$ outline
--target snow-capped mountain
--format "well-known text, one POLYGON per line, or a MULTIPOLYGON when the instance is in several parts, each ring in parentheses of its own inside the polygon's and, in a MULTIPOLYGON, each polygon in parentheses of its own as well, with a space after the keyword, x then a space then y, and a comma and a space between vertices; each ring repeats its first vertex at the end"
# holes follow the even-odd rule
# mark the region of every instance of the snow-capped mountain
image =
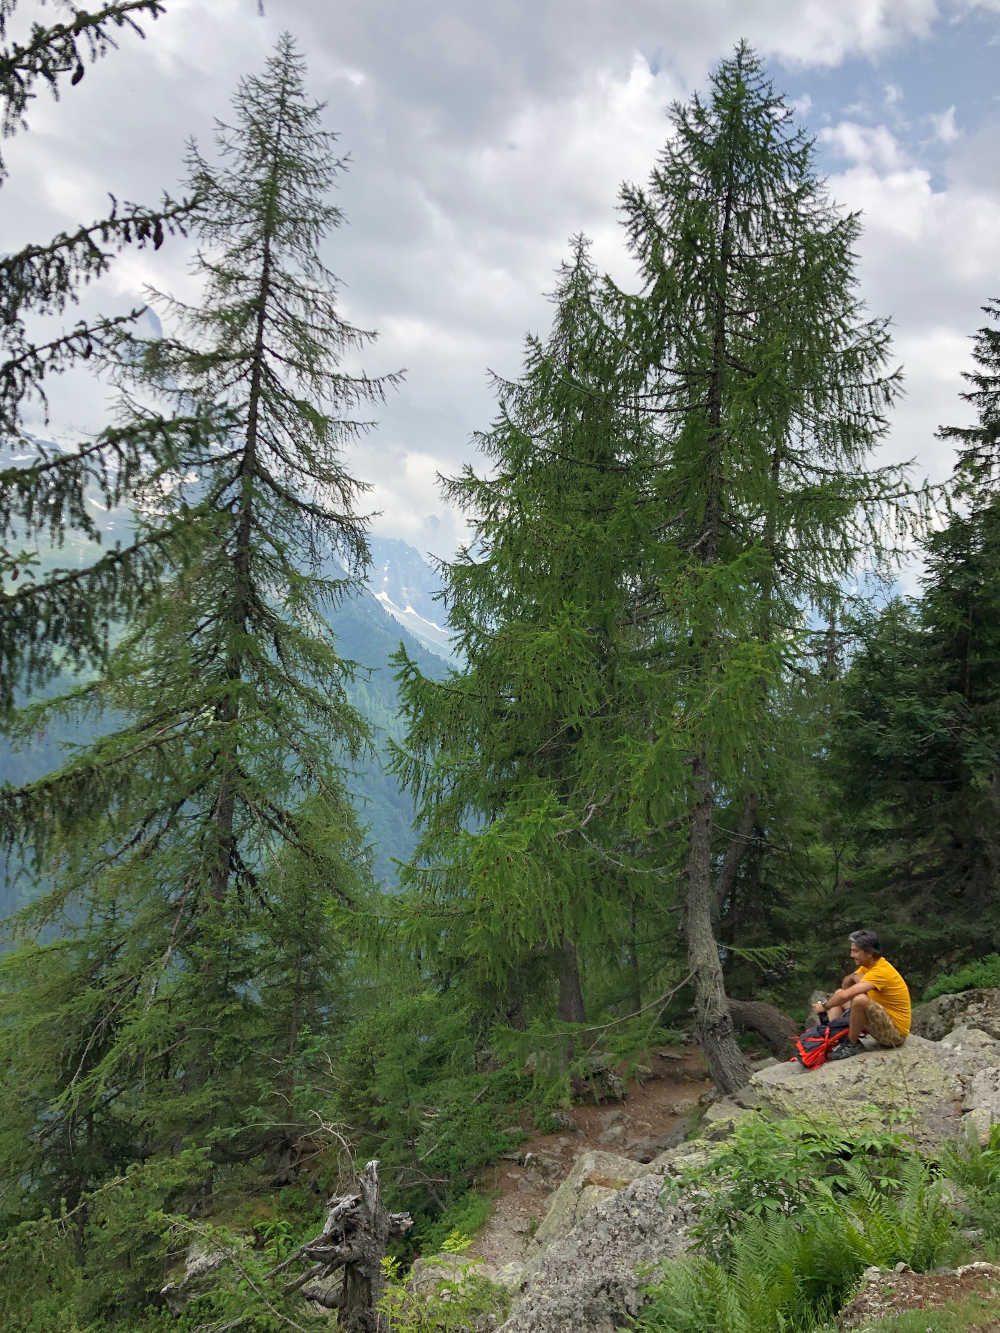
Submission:
POLYGON ((433 653, 453 663, 457 661, 445 620, 444 605, 437 597, 442 587, 441 578, 432 565, 411 546, 397 538, 373 537, 369 541, 372 557, 372 567, 367 581, 370 591, 388 613, 433 653))

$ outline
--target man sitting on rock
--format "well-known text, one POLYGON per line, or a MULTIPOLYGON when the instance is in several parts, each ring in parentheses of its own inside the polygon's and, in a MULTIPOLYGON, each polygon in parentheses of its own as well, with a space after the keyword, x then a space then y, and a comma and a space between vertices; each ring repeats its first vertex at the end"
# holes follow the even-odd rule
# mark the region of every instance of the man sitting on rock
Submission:
POLYGON ((866 1032, 882 1047, 894 1048, 902 1045, 910 1029, 911 1006, 908 988, 902 976, 881 954, 879 938, 875 930, 861 929, 849 934, 850 954, 856 966, 854 972, 844 978, 840 987, 824 1001, 813 1005, 818 1015, 825 1012, 831 1020, 849 1011, 850 1025, 847 1039, 834 1048, 830 1060, 849 1058, 865 1051, 860 1039, 866 1032))

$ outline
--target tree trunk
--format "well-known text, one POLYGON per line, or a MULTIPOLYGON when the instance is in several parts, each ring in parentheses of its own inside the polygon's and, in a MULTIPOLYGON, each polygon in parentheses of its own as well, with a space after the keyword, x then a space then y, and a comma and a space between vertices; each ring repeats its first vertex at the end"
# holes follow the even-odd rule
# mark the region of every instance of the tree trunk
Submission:
POLYGON ((720 1091, 730 1093, 745 1085, 750 1077, 750 1070, 736 1042, 733 1022, 726 997, 721 963, 712 925, 713 899, 711 872, 713 811, 714 805, 712 775, 705 757, 702 753, 692 761, 697 801, 692 818, 687 869, 686 931, 689 969, 693 973, 695 1025, 699 1040, 709 1062, 710 1074, 720 1091))
POLYGON ((628 962, 632 988, 632 998, 631 1002, 634 1012, 638 1013, 642 1007, 642 996, 641 973, 638 949, 637 930, 636 897, 633 893, 630 902, 629 929, 628 962))
POLYGON ((713 895, 713 920, 717 922, 735 886, 739 869, 751 845, 759 804, 759 795, 752 790, 745 796, 743 809, 736 829, 732 832, 713 895))
POLYGON ((757 1033, 774 1057, 787 1059, 791 1053, 791 1042, 798 1033, 800 1027, 790 1015, 765 1002, 728 998, 728 1006, 735 1025, 741 1031, 752 1031, 757 1033))
MULTIPOLYGON (((692 814, 686 872, 686 931, 689 969, 693 975, 695 1027, 714 1081, 723 1094, 732 1092, 745 1085, 751 1072, 736 1042, 732 1018, 729 1011, 713 921, 716 905, 712 874, 712 842, 715 800, 713 775, 708 762, 704 742, 700 742, 691 763, 695 804, 692 814)), ((727 351, 727 306, 729 273, 732 260, 732 221, 734 205, 733 148, 730 142, 728 177, 720 233, 720 257, 716 280, 715 307, 712 316, 712 358, 708 389, 709 447, 705 461, 705 511, 697 545, 702 566, 708 571, 718 560, 723 498, 723 396, 727 351)), ((723 628, 716 613, 716 623, 705 628, 699 647, 697 673, 709 685, 714 671, 711 648, 723 628)))
POLYGON ((564 935, 561 940, 560 961, 559 994, 557 1017, 560 1022, 585 1023, 586 1019, 577 951, 572 939, 564 935))

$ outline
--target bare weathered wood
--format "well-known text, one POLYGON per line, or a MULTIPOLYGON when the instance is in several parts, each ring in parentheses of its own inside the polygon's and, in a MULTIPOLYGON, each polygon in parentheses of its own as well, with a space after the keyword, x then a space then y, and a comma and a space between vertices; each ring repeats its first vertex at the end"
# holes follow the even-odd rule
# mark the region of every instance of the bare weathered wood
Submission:
POLYGON ((382 1202, 376 1161, 367 1163, 360 1176, 361 1201, 351 1218, 356 1217, 355 1233, 352 1238, 357 1254, 344 1270, 343 1301, 339 1317, 340 1326, 349 1333, 378 1333, 377 1303, 385 1281, 381 1265, 391 1233, 391 1219, 382 1202))
MULTIPOLYGON (((366 1164, 359 1178, 357 1191, 329 1199, 327 1216, 321 1233, 268 1272, 262 1281, 268 1281, 298 1262, 306 1262, 305 1271, 285 1284, 281 1294, 288 1295, 314 1281, 324 1281, 343 1268, 343 1287, 339 1298, 338 1325, 347 1333, 381 1333, 376 1307, 384 1284, 382 1262, 389 1241, 406 1233, 414 1225, 408 1213, 389 1213, 383 1205, 378 1178, 378 1161, 372 1160, 366 1164)), ((246 1323, 249 1314, 238 1318, 215 1333, 225 1333, 246 1323)))
POLYGON ((407 1233, 413 1221, 407 1213, 389 1213, 382 1202, 377 1161, 373 1160, 366 1164, 359 1177, 357 1192, 329 1200, 327 1217, 322 1234, 300 1248, 300 1255, 317 1261, 306 1280, 323 1280, 343 1267, 343 1284, 338 1321, 345 1333, 378 1333, 377 1305, 384 1283, 382 1263, 389 1240, 407 1233))
POLYGON ((285 1285, 282 1289, 282 1295, 284 1296, 292 1294, 310 1281, 323 1275, 324 1267, 323 1263, 317 1263, 298 1277, 285 1285))

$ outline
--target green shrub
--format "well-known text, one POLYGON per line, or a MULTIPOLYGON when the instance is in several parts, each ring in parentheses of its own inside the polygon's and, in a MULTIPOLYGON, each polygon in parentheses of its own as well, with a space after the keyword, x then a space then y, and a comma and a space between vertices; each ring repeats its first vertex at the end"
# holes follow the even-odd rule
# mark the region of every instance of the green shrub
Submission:
POLYGON ((30 1220, 9 1228, 0 1241, 0 1327, 26 1333, 102 1329, 105 1320, 125 1316, 136 1333, 143 1325, 137 1314, 149 1304, 150 1293, 158 1290, 175 1246, 165 1206, 184 1207, 203 1184, 209 1168, 204 1152, 189 1149, 169 1158, 156 1158, 132 1166, 122 1175, 92 1190, 72 1209, 30 1220))
POLYGON ((645 1290, 649 1301, 635 1327, 644 1333, 806 1333, 833 1316, 868 1265, 890 1268, 901 1261, 920 1271, 935 1266, 954 1253, 957 1219, 944 1202, 942 1188, 923 1163, 911 1158, 901 1164, 899 1185, 892 1185, 855 1162, 847 1163, 843 1193, 817 1191, 794 1196, 794 1212, 781 1212, 789 1197, 783 1189, 778 1210, 747 1217, 729 1233, 725 1247, 714 1247, 724 1258, 693 1255, 665 1264, 656 1283, 645 1290))
POLYGON ((827 1317, 838 1306, 862 1269, 852 1251, 834 1242, 828 1217, 811 1213, 795 1219, 779 1216, 748 1221, 732 1238, 726 1264, 701 1256, 689 1256, 666 1265, 657 1284, 647 1289, 649 1303, 640 1314, 636 1328, 643 1333, 793 1333, 812 1329, 817 1319, 827 1317))
POLYGON ((887 1187, 884 1180, 875 1179, 866 1168, 855 1162, 847 1164, 847 1190, 832 1203, 833 1214, 838 1222, 838 1230, 864 1267, 872 1265, 887 1269, 904 1262, 916 1271, 925 1271, 956 1255, 958 1247, 957 1227, 960 1219, 947 1201, 942 1183, 934 1177, 928 1164, 917 1158, 912 1158, 901 1164, 899 1188, 887 1187))
POLYGON ((968 1222, 981 1230, 988 1240, 1000 1240, 1000 1125, 994 1125, 991 1129, 987 1145, 981 1148, 976 1132, 970 1133, 964 1142, 946 1145, 941 1155, 941 1164, 948 1177, 960 1185, 965 1195, 965 1208, 968 1222))
POLYGON ((443 1269, 432 1293, 408 1291, 398 1261, 388 1258, 382 1262, 386 1283, 376 1307, 393 1333, 464 1333, 478 1326, 485 1316, 493 1316, 495 1326, 503 1321, 509 1310, 509 1293, 486 1279, 476 1271, 481 1261, 475 1260, 443 1269))
POLYGON ((387 1202, 407 1209, 417 1221, 422 1215, 436 1216, 468 1191, 479 1169, 511 1148, 521 1138, 516 1112, 530 1086, 513 1067, 499 1067, 487 1054, 488 1033, 482 1030, 474 1014, 451 997, 425 990, 392 997, 385 1006, 358 1020, 335 1058, 336 1090, 332 1103, 323 1107, 323 1115, 345 1126, 359 1158, 378 1157, 387 1202))
POLYGON ((887 1188, 898 1179, 902 1164, 914 1155, 912 1145, 902 1132, 889 1130, 847 1131, 827 1120, 792 1117, 773 1120, 751 1115, 738 1123, 732 1137, 718 1147, 707 1165, 690 1170, 680 1183, 709 1193, 693 1233, 700 1249, 712 1259, 726 1259, 732 1236, 749 1221, 792 1215, 847 1188, 846 1173, 848 1162, 863 1162, 870 1176, 887 1188))
POLYGON ((421 1217, 416 1221, 407 1248, 423 1255, 433 1255, 444 1249, 448 1237, 456 1232, 472 1237, 483 1227, 492 1212, 493 1198, 470 1189, 450 1205, 436 1218, 421 1217))
POLYGON ((971 989, 1000 987, 1000 954, 992 953, 962 966, 951 972, 940 975, 925 991, 924 1000, 930 1000, 940 995, 958 993, 971 989))

